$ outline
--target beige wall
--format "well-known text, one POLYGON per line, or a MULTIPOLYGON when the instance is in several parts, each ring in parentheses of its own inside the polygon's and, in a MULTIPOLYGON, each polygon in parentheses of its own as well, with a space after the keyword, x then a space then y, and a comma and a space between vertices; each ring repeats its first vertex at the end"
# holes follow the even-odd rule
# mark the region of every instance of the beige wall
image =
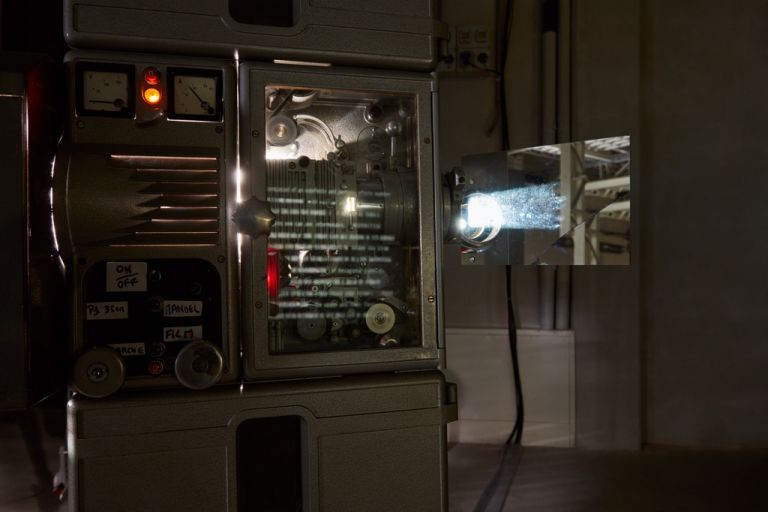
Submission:
POLYGON ((646 178, 643 281, 644 333, 646 348, 646 438, 649 443, 727 447, 768 447, 768 336, 765 325, 768 311, 768 204, 766 200, 768 149, 768 3, 760 0, 744 0, 737 2, 647 0, 642 13, 642 73, 641 90, 643 174, 646 178))

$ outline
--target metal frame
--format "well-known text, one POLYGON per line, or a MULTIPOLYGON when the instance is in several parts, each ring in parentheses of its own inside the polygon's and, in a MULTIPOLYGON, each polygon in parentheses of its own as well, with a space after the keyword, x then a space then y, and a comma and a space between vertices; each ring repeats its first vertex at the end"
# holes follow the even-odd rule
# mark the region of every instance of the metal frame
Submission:
POLYGON ((302 422, 302 511, 348 510, 350 500, 357 504, 357 510, 393 510, 386 502, 403 490, 389 485, 393 481, 402 485, 404 479, 422 491, 401 494, 403 510, 422 510, 425 502, 433 504, 428 510, 448 510, 445 459, 447 440, 446 423, 456 420, 457 410, 454 392, 439 371, 418 372, 246 385, 241 389, 226 387, 195 393, 184 390, 163 392, 129 392, 108 400, 73 399, 68 404, 69 502, 70 510, 102 510, 119 498, 124 508, 143 511, 152 492, 162 487, 163 504, 179 499, 195 502, 201 510, 237 511, 237 428, 244 420, 282 416, 298 416, 302 422), (356 475, 365 481, 383 466, 395 471, 379 474, 377 495, 363 495, 352 488, 338 490, 344 494, 344 502, 330 502, 339 475, 356 475), (147 481, 142 468, 166 475, 184 475, 184 480, 196 486, 192 493, 186 486, 170 485, 162 479, 147 481), (324 443, 337 443, 368 461, 364 466, 351 466, 324 443), (362 437, 389 440, 391 444, 355 444, 362 437), (419 458, 411 451, 416 446, 429 456, 419 458), (140 485, 144 491, 137 493, 134 484, 140 485))
POLYGON ((438 62, 437 39, 448 39, 448 26, 437 20, 438 0, 299 0, 299 16, 295 25, 287 27, 258 25, 241 23, 232 17, 227 0, 165 0, 162 4, 149 0, 64 0, 64 33, 67 43, 73 47, 118 50, 177 53, 226 57, 239 52, 240 58, 268 60, 283 59, 399 69, 432 70, 438 62))
POLYGON ((261 134, 265 123, 264 88, 269 85, 393 92, 415 94, 417 101, 419 156, 419 188, 421 296, 421 347, 358 351, 293 354, 269 354, 267 342, 268 300, 266 281, 266 260, 267 242, 264 237, 244 242, 242 249, 242 272, 243 290, 242 299, 244 374, 247 379, 259 379, 414 369, 435 368, 440 364, 437 317, 438 281, 435 263, 439 251, 435 208, 436 194, 432 133, 434 83, 430 75, 404 74, 329 68, 244 64, 240 68, 241 106, 241 165, 244 170, 244 195, 265 199, 266 193, 265 139, 261 134))

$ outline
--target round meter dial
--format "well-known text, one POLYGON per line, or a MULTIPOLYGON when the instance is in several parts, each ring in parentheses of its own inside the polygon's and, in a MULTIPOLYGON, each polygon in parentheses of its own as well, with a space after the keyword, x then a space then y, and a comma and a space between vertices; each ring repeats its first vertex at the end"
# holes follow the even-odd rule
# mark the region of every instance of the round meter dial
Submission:
POLYGON ((171 118, 178 119, 221 121, 221 102, 222 80, 221 73, 217 71, 170 69, 169 73, 171 86, 171 97, 169 102, 171 118))

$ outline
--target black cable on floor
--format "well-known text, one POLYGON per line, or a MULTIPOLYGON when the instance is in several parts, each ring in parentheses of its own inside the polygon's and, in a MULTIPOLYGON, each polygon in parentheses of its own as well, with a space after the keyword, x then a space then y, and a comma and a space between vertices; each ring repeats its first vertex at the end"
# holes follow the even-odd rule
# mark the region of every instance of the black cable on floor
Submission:
MULTIPOLYGON (((513 449, 512 444, 521 445, 524 417, 524 406, 520 374, 517 340, 517 328, 513 305, 513 297, 511 279, 511 265, 505 265, 507 316, 510 356, 511 356, 516 407, 516 416, 513 428, 505 443, 497 470, 483 492, 473 512, 485 512, 499 491, 503 487, 505 494, 497 510, 502 510, 512 484, 521 456, 520 449, 513 449), (515 465, 510 467, 508 460, 511 452, 518 454, 515 465), (505 469, 509 469, 505 475, 505 469)), ((497 87, 496 92, 501 124, 502 149, 507 152, 510 148, 508 115, 506 96, 506 65, 514 13, 514 0, 505 0, 505 10, 501 13, 501 0, 497 0, 497 30, 503 29, 503 36, 496 39, 501 46, 497 52, 497 87)))

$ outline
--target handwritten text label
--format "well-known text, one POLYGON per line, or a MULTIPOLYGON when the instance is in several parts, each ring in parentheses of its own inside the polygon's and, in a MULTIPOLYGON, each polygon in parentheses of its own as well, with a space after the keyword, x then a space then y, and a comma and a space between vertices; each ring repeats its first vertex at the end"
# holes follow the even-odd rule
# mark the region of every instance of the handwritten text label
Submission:
POLYGON ((167 342, 180 341, 185 341, 202 339, 203 335, 203 330, 202 326, 195 326, 181 327, 176 326, 172 327, 163 327, 163 341, 167 342))
POLYGON ((147 262, 107 262, 106 292, 147 292, 147 262))
POLYGON ((123 343, 121 344, 109 344, 108 346, 116 350, 121 356, 125 357, 138 356, 142 356, 146 354, 145 349, 145 343, 123 343))
POLYGON ((172 301, 166 300, 164 303, 164 317, 197 317, 202 316, 203 305, 202 301, 172 301))
POLYGON ((86 303, 86 316, 87 320, 103 320, 124 319, 128 319, 128 302, 95 302, 95 303, 86 303))

